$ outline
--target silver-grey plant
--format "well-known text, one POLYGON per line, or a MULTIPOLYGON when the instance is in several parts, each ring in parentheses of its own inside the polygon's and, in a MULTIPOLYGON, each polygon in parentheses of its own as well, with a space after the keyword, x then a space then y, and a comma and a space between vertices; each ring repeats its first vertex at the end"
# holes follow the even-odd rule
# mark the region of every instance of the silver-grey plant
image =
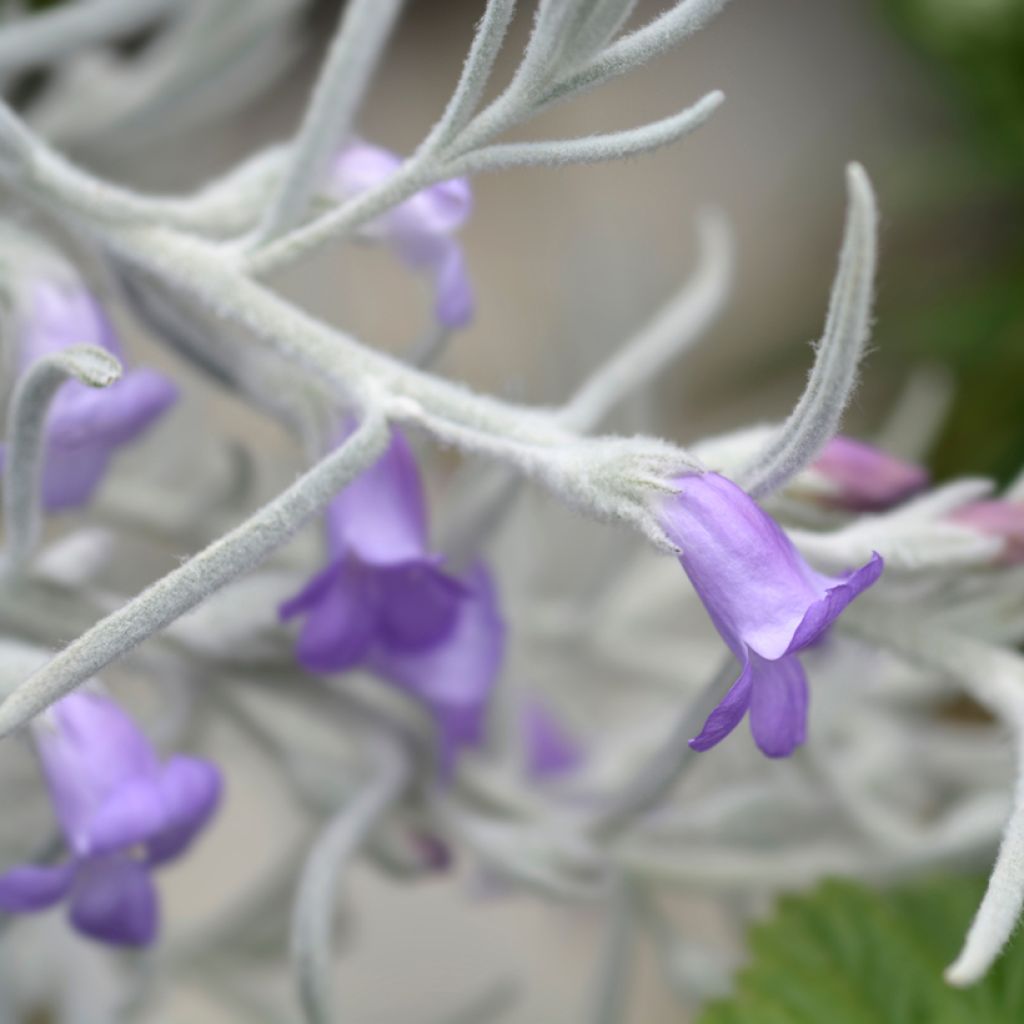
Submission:
MULTIPOLYGON (((335 895, 344 866, 360 856, 395 874, 429 869, 409 839, 456 847, 485 873, 557 899, 602 905, 610 929, 589 1012, 595 1024, 624 1019, 625 979, 635 930, 651 934, 671 983, 695 1000, 717 979, 697 935, 677 934, 661 906, 667 889, 727 894, 766 893, 829 873, 887 879, 973 858, 984 863, 1002 837, 989 888, 948 981, 964 986, 983 976, 1012 932, 1024 901, 1024 633, 1023 570, 1013 565, 1010 539, 961 514, 992 493, 989 480, 958 480, 881 508, 844 501, 826 458, 854 388, 871 325, 878 220, 872 186, 860 165, 848 168, 848 214, 828 314, 805 390, 784 423, 754 425, 682 447, 660 438, 595 434, 612 409, 644 388, 700 338, 729 298, 731 235, 717 212, 699 222, 700 266, 686 287, 557 407, 522 405, 470 390, 434 368, 451 330, 437 327, 408 361, 393 357, 289 302, 266 279, 328 242, 353 241, 429 188, 480 172, 622 159, 676 142, 702 125, 723 102, 717 90, 659 122, 580 139, 501 141, 544 110, 627 73, 691 37, 724 6, 726 0, 681 0, 634 28, 636 0, 537 0, 528 44, 508 84, 483 102, 517 3, 487 0, 452 98, 415 151, 375 184, 341 197, 328 184, 403 7, 402 0, 349 0, 293 140, 251 156, 191 196, 146 195, 94 176, 63 156, 58 144, 98 140, 114 154, 147 144, 157 123, 182 126, 224 114, 287 67, 295 53, 302 0, 97 0, 12 16, 0 26, 0 76, 45 63, 55 79, 27 121, 0 105, 0 175, 12 221, 2 240, 8 386, 0 606, 0 735, 53 728, 50 710, 117 662, 152 680, 162 706, 151 735, 160 748, 188 743, 215 757, 215 723, 230 722, 273 770, 307 827, 302 850, 283 843, 267 878, 192 930, 125 964, 122 1006, 92 1002, 87 982, 70 1010, 62 978, 51 985, 58 1020, 143 1016, 157 984, 198 977, 250 1021, 252 1008, 233 972, 274 953, 289 959, 306 1022, 341 1020, 333 992, 335 895), (388 452, 396 426, 468 457, 442 512, 445 562, 461 573, 486 550, 503 593, 509 632, 535 680, 582 726, 600 721, 589 705, 628 685, 665 710, 647 725, 592 734, 585 765, 562 785, 540 788, 503 744, 462 757, 450 778, 436 775, 436 729, 417 701, 361 672, 305 672, 275 611, 311 568, 283 546, 388 452), (42 547, 48 416, 69 377, 99 390, 127 382, 116 354, 96 344, 68 347, 19 369, 16 358, 17 280, 50 251, 43 235, 76 254, 100 292, 115 293, 154 339, 287 428, 308 458, 296 480, 259 506, 222 460, 212 472, 198 458, 189 488, 170 496, 124 473, 73 529, 42 547), (799 759, 770 764, 741 743, 700 755, 690 744, 737 674, 721 647, 683 640, 674 626, 696 608, 674 559, 679 556, 708 607, 715 607, 666 523, 666 509, 683 494, 679 479, 726 476, 771 512, 817 582, 882 556, 886 574, 836 621, 828 646, 806 652, 814 693, 811 724, 799 759), (508 549, 545 546, 535 517, 523 516, 525 481, 581 513, 631 530, 666 558, 633 551, 595 591, 533 592, 508 549), (133 596, 118 592, 102 573, 126 540, 153 551, 201 549, 133 596), (160 18, 166 19, 146 54, 128 64, 82 51, 160 18), (936 714, 951 693, 962 691, 989 710, 999 726, 964 726, 936 714), (1014 762, 992 743, 1002 726, 1013 736, 1014 762), (328 755, 311 738, 328 723, 335 740, 328 755), (1005 779, 1017 774, 1017 794, 1008 805, 1005 779)), ((489 711, 499 736, 515 730, 516 684, 505 676, 489 711)), ((475 999, 456 1020, 496 1019, 510 1001, 503 985, 475 999)), ((921 421, 936 389, 922 376, 892 422, 921 421)), ((25 977, 1 975, 0 1020, 16 1020, 25 977)), ((22 920, 4 917, 3 958, 14 957, 22 920)), ((6 869, 24 836, 0 836, 6 869)), ((53 862, 54 839, 40 832, 40 856, 53 862)))

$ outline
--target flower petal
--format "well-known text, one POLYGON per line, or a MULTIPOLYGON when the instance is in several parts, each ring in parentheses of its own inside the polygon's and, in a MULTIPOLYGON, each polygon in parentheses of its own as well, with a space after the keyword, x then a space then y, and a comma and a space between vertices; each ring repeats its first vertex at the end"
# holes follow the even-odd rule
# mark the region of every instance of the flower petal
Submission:
POLYGON ((843 580, 828 588, 824 596, 809 607, 794 634, 787 649, 787 653, 799 651, 812 644, 827 630, 843 611, 858 595, 877 581, 884 569, 884 562, 880 555, 874 552, 868 563, 848 575, 843 580))
POLYGON ((321 603, 334 585, 337 578, 345 569, 345 558, 339 558, 330 563, 324 570, 312 577, 296 595, 281 604, 278 609, 278 614, 281 621, 286 622, 311 610, 321 603))
POLYGON ((504 627, 497 605, 496 593, 489 575, 482 565, 476 565, 465 580, 468 592, 452 630, 444 642, 421 652, 374 651, 369 659, 372 666, 382 674, 431 702, 460 706, 478 703, 487 696, 496 676, 504 649, 504 627))
POLYGON ((479 747, 485 739, 487 720, 487 702, 470 703, 435 703, 428 706, 438 735, 438 772, 443 779, 450 779, 457 765, 460 754, 466 750, 479 747))
POLYGON ((333 499, 327 513, 329 546, 333 554, 349 553, 357 555, 361 561, 374 566, 391 566, 421 559, 426 556, 427 526, 425 499, 419 472, 411 449, 401 433, 394 429, 389 447, 376 463, 361 474, 333 499))
POLYGON ((100 443, 68 450, 48 444, 43 473, 42 490, 44 508, 51 512, 81 507, 87 504, 105 476, 111 460, 111 451, 100 443))
POLYGON ((61 865, 49 866, 28 864, 14 867, 0 875, 0 912, 15 913, 42 910, 54 905, 66 895, 74 876, 74 864, 70 862, 61 865))
POLYGON ((699 734, 688 742, 692 749, 702 752, 712 748, 733 731, 742 719, 750 704, 753 675, 750 661, 746 660, 739 676, 724 697, 711 713, 699 734))
POLYGON ((164 829, 148 841, 148 862, 151 866, 165 863, 181 855, 209 821, 219 805, 222 791, 222 777, 218 767, 204 759, 183 755, 176 755, 169 759, 160 774, 159 787, 166 814, 166 823, 164 829))
POLYGON ((953 511, 949 517, 952 521, 981 533, 1002 538, 1005 546, 1001 558, 1003 564, 1024 564, 1024 502, 1012 500, 993 499, 972 502, 953 511))
POLYGON ((460 177, 431 185, 417 193, 392 210, 389 216, 391 229, 396 232, 413 232, 438 236, 450 235, 463 226, 472 212, 472 192, 468 178, 460 177))
POLYGON ((400 168, 402 160, 396 154, 382 147, 359 141, 355 141, 344 147, 335 159, 331 171, 329 185, 331 192, 342 201, 384 182, 400 168))
POLYGON ((367 662, 372 671, 420 698, 433 713, 439 726, 445 759, 464 746, 480 742, 489 695, 498 679, 504 651, 504 627, 497 604, 497 596, 489 575, 482 565, 476 565, 466 577, 467 595, 459 604, 459 613, 451 631, 443 641, 421 652, 404 652, 378 647, 370 652, 367 662))
POLYGON ((76 834, 71 842, 75 853, 80 856, 96 856, 127 849, 145 842, 166 827, 167 814, 156 776, 143 776, 122 784, 107 796, 90 817, 84 828, 76 834))
POLYGON ((47 445, 68 449, 101 444, 111 449, 135 439, 174 403, 178 396, 178 389, 167 377, 153 369, 141 368, 130 371, 108 388, 99 389, 89 387, 76 381, 70 381, 62 387, 53 405, 47 424, 47 445))
POLYGON ((565 730, 559 721, 539 701, 531 701, 526 705, 523 715, 523 730, 526 742, 526 766, 528 774, 536 779, 550 778, 575 771, 584 759, 581 747, 565 730))
MULTIPOLYGON (((433 273, 437 295, 435 313, 441 325, 454 329, 469 323, 474 311, 474 297, 468 281, 460 248, 450 237, 468 219, 472 206, 472 194, 468 179, 458 178, 428 186, 363 227, 363 236, 386 241, 407 266, 433 273)), ((380 184, 396 172, 403 162, 396 155, 379 147, 358 141, 346 147, 335 160, 331 177, 331 191, 340 198, 345 199, 380 184)))
POLYGON ((827 480, 836 492, 829 499, 832 503, 848 509, 860 511, 880 511, 897 504, 926 487, 929 479, 928 473, 923 467, 898 458, 869 444, 841 435, 832 438, 812 464, 812 468, 827 480))
POLYGON ((111 323, 100 305, 79 280, 58 281, 40 277, 33 282, 23 307, 19 308, 18 363, 21 372, 39 359, 59 352, 73 345, 91 344, 104 348, 120 358, 122 353, 111 323))
POLYGON ((753 680, 750 702, 750 727, 756 743, 763 753, 770 757, 786 757, 805 741, 808 700, 808 689, 806 675, 798 657, 790 655, 776 661, 767 661, 754 655, 751 661, 753 680))
POLYGON ((160 770, 158 775, 136 779, 116 789, 95 812, 82 836, 77 839, 75 852, 81 856, 97 856, 144 845, 148 846, 150 862, 162 862, 183 851, 191 839, 203 826, 216 808, 220 793, 220 775, 215 766, 205 760, 184 755, 174 755, 160 770))
MULTIPOLYGON (((467 178, 457 178, 428 186, 372 222, 365 231, 371 236, 386 237, 411 233, 437 235, 451 234, 465 222, 471 212, 472 194, 467 178)), ((330 183, 331 190, 339 199, 346 199, 380 184, 391 176, 401 167, 402 159, 391 151, 359 140, 346 146, 334 161, 330 183)))
POLYGON ((454 330, 465 326, 472 321, 475 311, 475 299, 461 247, 456 242, 449 242, 438 259, 434 262, 435 300, 435 315, 440 325, 454 330))
POLYGON ((854 596, 877 579, 882 565, 874 561, 845 580, 836 580, 816 572, 804 560, 781 528, 742 489, 716 473, 686 475, 674 481, 678 493, 664 503, 660 520, 668 537, 681 548, 680 561, 724 640, 739 658, 744 658, 747 647, 770 661, 794 649, 794 637, 809 611, 825 599, 823 610, 813 613, 823 619, 831 606, 837 615, 854 596), (837 591, 829 606, 828 594, 837 591))
POLYGON ((88 863, 81 868, 72 891, 69 917, 75 928, 87 936, 112 945, 137 947, 150 945, 157 936, 159 920, 158 898, 146 866, 126 856, 105 857, 88 863))
POLYGON ((296 656, 303 666, 313 672, 329 672, 345 670, 358 663, 365 655, 374 638, 377 614, 372 574, 349 558, 336 563, 313 581, 302 593, 282 607, 284 617, 304 610, 307 614, 297 641, 296 656))
POLYGON ((402 651, 422 650, 443 640, 452 630, 458 613, 460 601, 467 595, 467 588, 427 559, 379 570, 374 579, 379 592, 379 641, 390 648, 402 651))
POLYGON ((104 801, 120 788, 141 778, 156 777, 159 766, 154 748, 132 719, 115 702, 100 694, 79 690, 57 702, 35 733, 43 769, 59 821, 72 848, 77 848, 78 838, 86 833, 92 816, 104 801))

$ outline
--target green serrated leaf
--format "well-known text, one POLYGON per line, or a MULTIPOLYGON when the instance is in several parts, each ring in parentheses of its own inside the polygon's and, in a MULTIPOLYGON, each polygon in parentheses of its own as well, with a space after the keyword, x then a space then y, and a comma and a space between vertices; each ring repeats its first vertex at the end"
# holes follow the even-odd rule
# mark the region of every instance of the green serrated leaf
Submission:
POLYGON ((954 959, 984 890, 984 879, 949 877, 882 891, 847 882, 830 881, 808 894, 781 898, 772 918, 752 927, 749 942, 751 962, 739 975, 734 996, 705 1007, 698 1024, 1008 1024, 1024 1020, 1024 947, 1017 938, 983 982, 966 991, 949 988, 943 981, 942 970, 954 959))

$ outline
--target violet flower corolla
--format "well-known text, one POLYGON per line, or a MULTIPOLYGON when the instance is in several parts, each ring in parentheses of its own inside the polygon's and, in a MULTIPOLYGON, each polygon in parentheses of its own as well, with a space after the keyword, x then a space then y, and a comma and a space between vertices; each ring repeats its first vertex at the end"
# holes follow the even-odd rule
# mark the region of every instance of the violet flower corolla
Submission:
MULTIPOLYGON (((466 222, 472 207, 472 196, 468 179, 458 178, 428 186, 361 228, 363 237, 386 242, 406 265, 432 278, 435 297, 434 315, 443 328, 456 329, 466 326, 474 316, 475 302, 460 244, 451 236, 466 222)), ((331 195, 342 201, 384 182, 402 166, 401 158, 386 149, 357 140, 346 146, 335 159, 328 184, 331 195)))
POLYGON ((830 487, 830 493, 824 497, 828 504, 853 511, 866 512, 881 511, 898 504, 927 487, 930 478, 927 470, 916 464, 896 457, 870 444, 840 435, 830 440, 812 464, 812 468, 826 480, 830 487))
POLYGON ((109 698, 99 693, 80 691, 63 698, 34 723, 34 735, 41 766, 71 859, 52 865, 29 864, 13 867, 0 876, 0 909, 11 914, 44 910, 67 898, 70 923, 81 933, 105 943, 121 946, 147 946, 155 940, 159 925, 158 899, 150 871, 183 855, 218 807, 222 786, 220 772, 211 762, 192 756, 174 755, 162 764, 151 744, 128 714, 109 698))
POLYGON ((1018 565, 1024 563, 1024 501, 997 498, 969 503, 951 511, 949 518, 954 522, 983 534, 1000 538, 1003 542, 1003 548, 997 559, 1004 565, 1018 565))
POLYGON ((362 667, 419 699, 431 715, 438 730, 442 770, 450 771, 460 751, 483 740, 488 699, 498 676, 504 652, 504 630, 494 586, 487 569, 479 563, 457 578, 442 569, 440 556, 429 552, 425 494, 414 457, 404 436, 395 429, 385 454, 332 500, 325 515, 329 564, 279 610, 283 621, 304 615, 296 646, 296 659, 311 672, 333 672, 362 667))
MULTIPOLYGON (((44 506, 52 512, 82 506, 88 502, 102 480, 117 449, 137 438, 176 401, 177 389, 167 377, 150 368, 130 369, 109 388, 97 389, 71 379, 62 385, 51 404, 46 421, 46 447, 42 486, 44 506)), ((83 283, 71 274, 51 278, 35 277, 20 288, 16 306, 16 372, 23 373, 36 361, 74 345, 89 344, 104 348, 123 362, 125 357, 108 317, 83 283)), ((6 449, 0 445, 0 470, 4 464, 6 449)))
POLYGON ((701 752, 713 747, 734 729, 749 709, 752 735, 761 751, 771 757, 786 757, 805 740, 808 699, 807 678, 797 654, 820 639, 847 605, 880 577, 884 564, 877 553, 862 567, 838 579, 818 573, 806 563, 782 529, 741 488, 715 472, 678 477, 672 483, 675 493, 661 508, 660 521, 667 537, 680 549, 679 560, 721 636, 742 665, 740 675, 689 746, 701 752))

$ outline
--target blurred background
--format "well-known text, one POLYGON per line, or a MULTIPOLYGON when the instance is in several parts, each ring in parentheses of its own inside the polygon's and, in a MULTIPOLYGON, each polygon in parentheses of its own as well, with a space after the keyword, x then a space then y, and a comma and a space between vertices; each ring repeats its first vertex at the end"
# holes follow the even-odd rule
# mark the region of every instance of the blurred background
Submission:
MULTIPOLYGON (((578 378, 637 329, 682 284, 694 265, 696 212, 710 205, 724 210, 735 236, 738 259, 734 298, 702 346, 658 382, 654 399, 624 411, 619 426, 662 433, 679 440, 786 413, 798 394, 824 318, 842 225, 845 163, 862 161, 874 181, 884 219, 875 338, 847 430, 870 438, 919 369, 928 370, 936 404, 947 393, 950 407, 927 458, 940 478, 960 473, 989 474, 1008 481, 1024 463, 1024 0, 734 0, 711 26, 650 67, 550 112, 529 128, 531 136, 572 136, 633 126, 671 114, 716 87, 728 100, 707 126, 669 150, 623 164, 556 170, 518 170, 475 182, 476 208, 463 238, 479 303, 478 319, 451 346, 443 371, 476 387, 534 402, 558 402, 578 378)), ((525 896, 468 903, 454 883, 395 889, 360 871, 354 889, 361 926, 340 967, 352 1020, 399 1021, 425 999, 440 1007, 457 1002, 470 981, 518 971, 532 987, 530 997, 510 1019, 526 1024, 577 1019, 598 938, 595 922, 556 914, 525 896)), ((117 180, 160 192, 190 190, 253 150, 292 134, 342 4, 326 0, 309 5, 284 50, 262 56, 267 79, 218 117, 213 75, 207 116, 196 123, 157 111, 146 132, 94 133, 47 110, 46 77, 27 72, 8 86, 74 157, 117 180)), ((390 48, 359 126, 365 137, 402 153, 412 149, 444 106, 482 7, 480 0, 410 0, 408 15, 390 48)), ((382 251, 328 248, 278 282, 294 298, 373 345, 397 351, 409 347, 425 323, 430 300, 382 251)), ((683 1020, 649 963, 641 959, 633 1021, 683 1020)), ((265 822, 257 778, 246 780, 253 799, 232 810, 233 825, 258 848, 265 822)), ((530 25, 525 12, 518 17, 497 80, 510 73, 530 25)), ((195 900, 197 867, 186 864, 171 882, 172 899, 195 900)), ((237 860, 238 831, 213 854, 222 867, 237 860)), ((146 33, 123 42, 124 61, 153 43, 146 33)), ((181 1019, 204 1020, 211 1007, 188 1004, 181 1019)), ((649 18, 659 3, 643 0, 636 19, 649 18)))

